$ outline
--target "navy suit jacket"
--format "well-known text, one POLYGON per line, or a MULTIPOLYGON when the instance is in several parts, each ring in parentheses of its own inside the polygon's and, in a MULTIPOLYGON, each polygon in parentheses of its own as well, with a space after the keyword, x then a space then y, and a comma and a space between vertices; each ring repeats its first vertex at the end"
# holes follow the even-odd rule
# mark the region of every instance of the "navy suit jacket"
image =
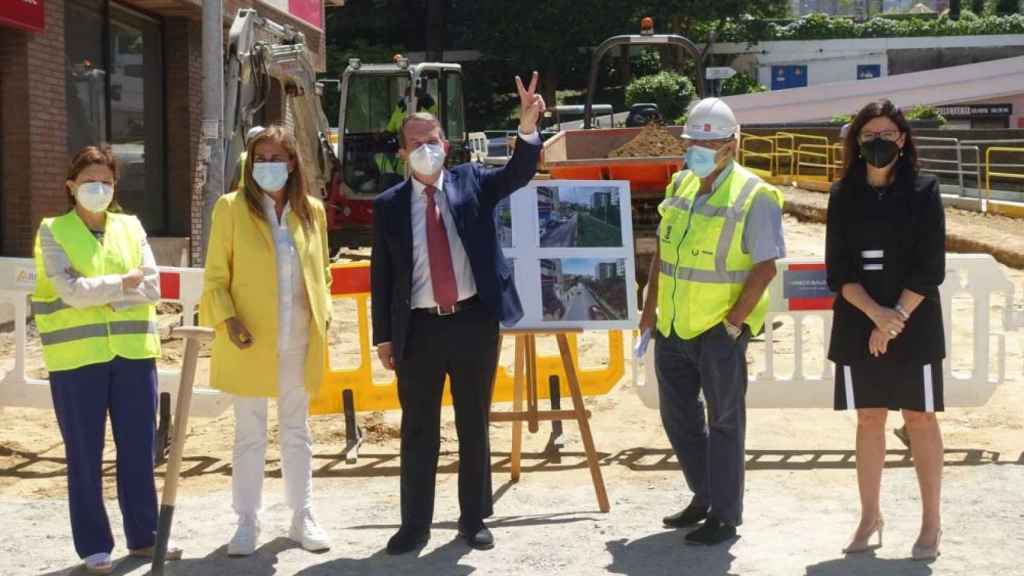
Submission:
MULTIPOLYGON (((507 325, 515 324, 524 316, 510 267, 499 244, 494 219, 494 211, 499 202, 527 184, 535 174, 541 147, 518 139, 514 153, 506 166, 500 169, 488 169, 476 163, 466 163, 444 172, 444 190, 459 236, 466 251, 481 303, 499 321, 507 325)), ((394 359, 402 359, 408 338, 411 309, 413 250, 411 214, 412 182, 408 180, 381 193, 375 200, 373 218, 374 236, 371 267, 373 343, 392 342, 394 359)))

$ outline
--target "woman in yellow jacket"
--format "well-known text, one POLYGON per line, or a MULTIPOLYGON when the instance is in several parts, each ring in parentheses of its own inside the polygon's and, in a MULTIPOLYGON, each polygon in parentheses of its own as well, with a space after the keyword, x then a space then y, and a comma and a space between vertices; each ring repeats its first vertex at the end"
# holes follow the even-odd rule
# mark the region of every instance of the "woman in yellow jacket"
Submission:
POLYGON ((311 552, 329 549, 326 533, 316 523, 311 510, 312 443, 308 423, 309 397, 317 391, 323 376, 327 328, 330 316, 330 277, 325 208, 320 201, 307 195, 307 182, 303 174, 294 137, 286 127, 272 125, 248 141, 246 166, 240 189, 219 199, 214 209, 206 261, 200 322, 215 329, 210 385, 234 396, 235 434, 232 477, 233 503, 239 525, 227 548, 230 556, 245 556, 254 553, 260 533, 259 516, 267 439, 267 398, 276 396, 286 500, 294 514, 289 537, 311 552))
MULTIPOLYGON (((50 380, 53 405, 65 447, 70 513, 75 548, 90 574, 109 574, 112 570, 111 552, 114 544, 102 494, 102 461, 108 412, 117 449, 117 487, 128 547, 132 556, 151 557, 157 523, 157 502, 154 477, 154 445, 158 378, 155 359, 161 355, 155 304, 160 299, 159 275, 145 232, 136 217, 120 213, 114 197, 118 169, 109 146, 88 146, 76 154, 67 173, 65 185, 71 208, 66 214, 41 221, 34 251, 38 279, 31 303, 50 380)), ((180 559, 181 550, 172 550, 167 558, 180 559)))

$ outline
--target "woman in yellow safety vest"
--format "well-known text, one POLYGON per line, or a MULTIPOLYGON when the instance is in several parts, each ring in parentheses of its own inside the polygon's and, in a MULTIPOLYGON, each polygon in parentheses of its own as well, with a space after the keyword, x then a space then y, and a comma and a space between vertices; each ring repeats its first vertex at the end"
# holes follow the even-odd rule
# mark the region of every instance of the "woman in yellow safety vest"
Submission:
POLYGON ((329 548, 327 536, 314 519, 311 509, 312 441, 308 424, 309 395, 316 394, 323 378, 327 328, 331 310, 329 286, 330 278, 326 217, 323 203, 307 194, 307 184, 293 134, 285 127, 274 125, 253 136, 247 144, 247 160, 239 190, 221 197, 214 209, 204 274, 204 289, 200 309, 201 323, 215 328, 210 385, 234 396, 235 434, 232 480, 234 509, 238 516, 238 527, 228 546, 228 555, 245 557, 255 552, 260 528, 258 523, 267 439, 267 398, 276 396, 286 500, 294 514, 289 537, 308 551, 321 551, 329 548))
MULTIPOLYGON (((106 419, 109 411, 117 453, 117 485, 128 548, 132 556, 151 557, 157 525, 157 501, 154 477, 154 450, 158 380, 155 359, 161 355, 155 304, 160 299, 158 270, 139 219, 120 212, 114 198, 118 169, 110 147, 88 146, 74 156, 64 185, 72 208, 62 216, 44 219, 39 228, 34 251, 38 280, 31 304, 43 349, 44 360, 49 373, 53 404, 65 446, 71 523, 75 547, 89 573, 106 574, 112 571, 111 552, 114 544, 103 500, 102 475, 106 419)), ((181 550, 172 549, 168 558, 180 559, 181 550)))

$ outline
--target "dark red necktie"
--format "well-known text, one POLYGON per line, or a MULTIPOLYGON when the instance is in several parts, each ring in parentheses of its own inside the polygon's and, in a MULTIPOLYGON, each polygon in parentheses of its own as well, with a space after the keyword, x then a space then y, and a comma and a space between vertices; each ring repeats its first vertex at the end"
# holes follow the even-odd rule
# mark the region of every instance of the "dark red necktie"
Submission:
POLYGON ((458 291, 454 271, 450 247, 445 227, 442 218, 435 201, 436 188, 432 186, 427 186, 425 192, 427 197, 426 210, 426 231, 432 288, 434 293, 434 298, 438 305, 445 308, 451 308, 458 301, 458 291))

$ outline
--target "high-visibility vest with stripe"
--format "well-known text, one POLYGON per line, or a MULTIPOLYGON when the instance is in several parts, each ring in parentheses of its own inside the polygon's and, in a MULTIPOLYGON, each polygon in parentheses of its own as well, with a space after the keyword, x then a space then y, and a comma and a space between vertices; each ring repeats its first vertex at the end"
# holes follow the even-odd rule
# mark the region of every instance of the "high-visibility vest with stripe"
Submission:
MULTIPOLYGON (((753 264, 751 255, 743 252, 742 242, 745 220, 757 194, 765 194, 781 207, 783 200, 781 192, 738 164, 734 164, 732 171, 701 207, 693 208, 700 188, 700 179, 689 171, 676 173, 666 190, 666 198, 658 207, 661 218, 658 230, 661 261, 658 292, 658 329, 666 338, 673 330, 683 339, 693 339, 723 321, 739 297, 753 264)), ((755 334, 762 330, 769 299, 767 289, 745 322, 755 334)))
MULTIPOLYGON (((141 304, 116 311, 109 305, 75 308, 62 301, 46 273, 38 236, 34 252, 38 279, 32 299, 32 308, 42 344, 45 364, 50 371, 70 370, 89 365, 107 362, 118 356, 129 359, 157 358, 161 355, 155 304, 141 304)), ((115 274, 121 275, 139 267, 142 262, 141 244, 142 226, 134 216, 108 213, 103 242, 99 242, 73 210, 63 216, 43 220, 41 228, 46 227, 65 252, 75 272, 85 277, 115 274)))

